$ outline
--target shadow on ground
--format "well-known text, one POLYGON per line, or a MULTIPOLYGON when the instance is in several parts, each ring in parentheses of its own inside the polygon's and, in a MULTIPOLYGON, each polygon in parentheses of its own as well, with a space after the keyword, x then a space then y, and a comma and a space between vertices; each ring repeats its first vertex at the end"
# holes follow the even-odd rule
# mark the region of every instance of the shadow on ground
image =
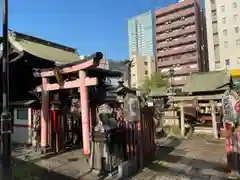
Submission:
POLYGON ((14 180, 58 180, 56 179, 63 180, 76 180, 76 179, 48 170, 44 168, 38 166, 32 163, 25 162, 25 161, 14 158, 13 159, 13 170, 14 180))
POLYGON ((60 153, 54 154, 53 153, 43 156, 35 152, 31 152, 31 150, 21 151, 16 152, 16 148, 14 153, 18 153, 17 156, 13 157, 13 166, 14 180, 56 180, 53 178, 58 178, 60 180, 101 180, 107 177, 103 175, 99 176, 99 175, 92 171, 91 171, 85 156, 82 155, 81 150, 71 150, 60 153))
POLYGON ((181 139, 171 138, 168 143, 164 143, 156 148, 156 155, 152 163, 150 163, 135 176, 131 180, 143 180, 147 179, 151 180, 164 179, 174 180, 181 179, 188 180, 192 179, 199 180, 221 180, 226 179, 229 171, 225 163, 222 159, 225 150, 224 145, 222 141, 214 140, 209 140, 212 138, 194 137, 189 140, 185 140, 181 139))

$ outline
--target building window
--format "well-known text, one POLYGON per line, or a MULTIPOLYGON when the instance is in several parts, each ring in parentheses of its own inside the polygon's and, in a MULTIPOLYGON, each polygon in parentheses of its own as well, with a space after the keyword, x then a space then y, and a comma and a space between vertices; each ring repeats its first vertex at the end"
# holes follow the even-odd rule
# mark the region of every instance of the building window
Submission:
POLYGON ((212 16, 216 16, 217 14, 216 15, 216 10, 213 10, 212 12, 212 16))
POLYGON ((233 21, 236 22, 237 22, 238 18, 238 15, 236 13, 233 17, 233 21))
POLYGON ((190 54, 192 55, 190 56, 196 56, 197 55, 196 52, 194 52, 190 54))
POLYGON ((227 36, 227 29, 224 29, 223 31, 223 35, 226 36, 227 36))
POLYGON ((237 39, 236 41, 236 45, 240 45, 240 39, 237 39))
POLYGON ((189 68, 197 68, 197 64, 193 64, 195 65, 190 65, 189 68))
POLYGON ((17 112, 16 116, 17 114, 17 119, 20 120, 27 120, 28 118, 28 109, 26 108, 19 108, 15 111, 17 112))
POLYGON ((145 71, 145 75, 148 75, 148 71, 145 71))
POLYGON ((235 33, 239 33, 239 27, 237 27, 239 26, 235 27, 235 33))
POLYGON ((226 40, 224 43, 224 48, 228 48, 228 42, 226 40))
POLYGON ((223 4, 221 7, 221 11, 224 12, 225 12, 225 6, 223 4))
POLYGON ((148 64, 148 62, 144 62, 144 65, 147 66, 148 64))
POLYGON ((215 4, 215 0, 211 0, 211 4, 215 4))
POLYGON ((222 24, 226 24, 226 17, 225 17, 223 18, 222 19, 222 24))
POLYGON ((237 2, 234 2, 233 4, 233 8, 237 8, 237 2))
POLYGON ((219 50, 219 45, 214 45, 214 51, 215 51, 219 50))
POLYGON ((240 64, 240 57, 237 58, 237 63, 240 64))
POLYGON ((181 55, 177 55, 176 58, 177 59, 181 59, 181 55))
POLYGON ((225 62, 226 66, 229 66, 230 64, 230 59, 226 59, 225 62))

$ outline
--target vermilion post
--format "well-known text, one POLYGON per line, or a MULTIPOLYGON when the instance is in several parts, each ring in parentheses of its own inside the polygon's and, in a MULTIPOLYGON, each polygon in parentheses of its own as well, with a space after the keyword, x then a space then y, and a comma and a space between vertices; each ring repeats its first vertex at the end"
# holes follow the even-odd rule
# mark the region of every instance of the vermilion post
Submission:
POLYGON ((56 134, 57 128, 57 114, 56 110, 54 110, 52 111, 53 115, 53 130, 56 134))
POLYGON ((82 127, 83 145, 84 155, 89 156, 90 154, 90 122, 89 113, 88 96, 88 90, 86 84, 85 85, 86 72, 82 70, 79 71, 80 87, 80 97, 82 120, 82 127))
POLYGON ((47 89, 47 84, 48 82, 46 78, 42 78, 42 87, 43 85, 42 94, 42 100, 41 117, 41 144, 42 152, 44 153, 46 152, 47 142, 47 126, 48 116, 49 102, 49 98, 48 93, 46 89, 47 89))
POLYGON ((32 108, 28 108, 28 144, 31 144, 32 142, 31 135, 32 137, 32 108))
POLYGON ((139 163, 141 169, 143 166, 143 154, 142 139, 142 133, 141 120, 139 120, 137 125, 138 129, 138 144, 139 148, 138 146, 139 150, 139 163))

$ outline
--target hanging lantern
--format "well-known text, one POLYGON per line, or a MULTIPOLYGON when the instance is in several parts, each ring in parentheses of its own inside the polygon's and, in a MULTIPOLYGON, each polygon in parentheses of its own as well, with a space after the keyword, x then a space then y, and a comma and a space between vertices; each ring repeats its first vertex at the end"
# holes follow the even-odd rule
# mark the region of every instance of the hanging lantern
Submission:
POLYGON ((59 106, 60 105, 56 103, 52 103, 51 106, 51 108, 50 109, 54 111, 60 110, 59 106))

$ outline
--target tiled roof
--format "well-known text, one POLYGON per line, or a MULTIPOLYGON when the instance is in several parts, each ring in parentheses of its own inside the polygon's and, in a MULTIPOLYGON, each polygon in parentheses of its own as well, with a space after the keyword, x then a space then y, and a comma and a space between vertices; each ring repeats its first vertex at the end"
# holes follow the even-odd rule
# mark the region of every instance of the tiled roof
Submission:
POLYGON ((231 76, 229 72, 224 70, 222 71, 203 72, 195 73, 193 73, 188 77, 186 85, 183 87, 182 91, 185 92, 201 92, 214 91, 223 90, 227 89, 228 85, 229 84, 231 80, 231 76))
POLYGON ((9 31, 9 41, 14 48, 19 51, 24 51, 28 53, 43 59, 50 60, 56 62, 56 64, 65 64, 80 60, 77 52, 76 49, 48 41, 35 37, 16 32, 12 31, 9 31))

